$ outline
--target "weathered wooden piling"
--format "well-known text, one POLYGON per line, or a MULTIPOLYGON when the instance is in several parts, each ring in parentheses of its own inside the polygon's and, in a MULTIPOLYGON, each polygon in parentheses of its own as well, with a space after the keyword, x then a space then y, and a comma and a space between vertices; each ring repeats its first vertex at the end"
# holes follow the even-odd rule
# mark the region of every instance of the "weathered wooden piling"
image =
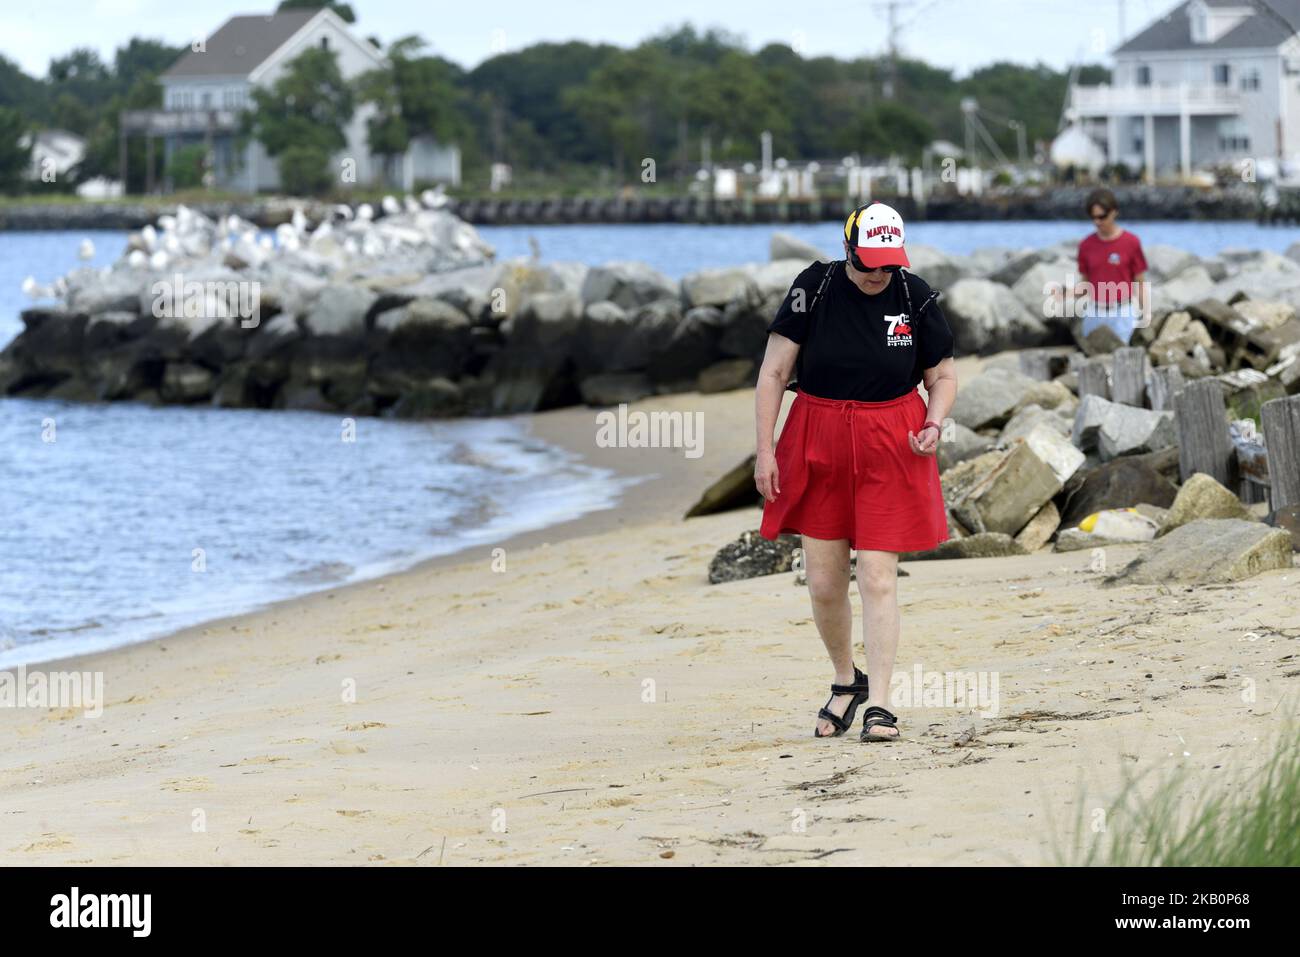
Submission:
POLYGON ((1267 450, 1271 509, 1277 509, 1300 502, 1300 395, 1266 401, 1261 407, 1261 423, 1267 450))
POLYGON ((1144 407, 1146 392, 1146 380, 1148 365, 1146 350, 1139 346, 1116 349, 1112 356, 1111 383, 1111 397, 1113 401, 1136 407, 1144 407))
POLYGON ((1109 381, 1108 358, 1100 356, 1096 356, 1086 360, 1079 365, 1077 373, 1078 385, 1077 393, 1081 400, 1088 395, 1095 395, 1109 399, 1111 395, 1109 381))
POLYGON ((1229 489, 1236 487, 1235 452, 1229 433, 1223 389, 1217 381, 1208 378, 1190 382, 1174 395, 1174 407, 1178 437, 1180 481, 1185 481, 1195 472, 1204 472, 1229 489))
POLYGON ((1173 397, 1186 383, 1179 366, 1156 366, 1151 371, 1147 383, 1149 405, 1152 410, 1167 410, 1173 408, 1173 397))

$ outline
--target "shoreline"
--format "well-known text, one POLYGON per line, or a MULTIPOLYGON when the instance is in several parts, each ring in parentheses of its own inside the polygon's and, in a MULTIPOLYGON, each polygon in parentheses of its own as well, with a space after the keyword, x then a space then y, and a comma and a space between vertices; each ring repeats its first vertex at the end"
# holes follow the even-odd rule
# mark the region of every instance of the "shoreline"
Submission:
MULTIPOLYGON (((710 865, 1052 864, 1068 858, 1072 822, 1109 811, 1127 776, 1139 775, 1142 794, 1176 767, 1202 788, 1257 768, 1296 695, 1289 661, 1300 638, 1300 612, 1290 600, 1297 569, 1267 572, 1228 588, 1102 587, 1088 551, 911 563, 899 587, 904 629, 896 676, 973 673, 989 676, 999 690, 992 709, 921 700, 899 710, 902 741, 880 746, 810 735, 830 677, 804 591, 784 574, 709 586, 707 564, 720 546, 759 524, 757 507, 682 521, 681 515, 702 489, 752 450, 752 389, 730 393, 663 395, 633 407, 698 409, 706 418, 705 455, 692 460, 670 450, 595 449, 589 408, 537 415, 533 431, 633 473, 656 473, 621 507, 510 540, 505 567, 493 571, 488 554, 440 557, 406 572, 325 591, 80 661, 105 672, 105 713, 96 720, 72 710, 0 709, 0 856, 12 863, 440 866, 473 864, 710 865), (1255 683, 1251 702, 1238 693, 1237 675, 1255 683)), ((1112 565, 1140 554, 1141 545, 1106 548, 1112 565)), ((850 589, 858 658, 862 618, 856 589, 850 589)))
MULTIPOLYGON (((584 466, 611 470, 614 481, 625 485, 616 507, 596 509, 558 523, 509 534, 489 545, 469 544, 446 554, 419 559, 404 568, 271 601, 250 608, 172 629, 163 634, 101 650, 31 661, 21 665, 29 670, 59 670, 54 666, 90 662, 152 644, 210 633, 218 627, 277 610, 289 611, 298 605, 333 593, 344 594, 398 578, 419 577, 445 569, 471 564, 474 551, 484 551, 481 561, 490 562, 492 549, 520 550, 546 546, 622 528, 631 529, 675 514, 680 518, 709 483, 720 476, 702 469, 696 486, 673 481, 656 482, 660 471, 682 456, 680 450, 605 448, 595 445, 597 407, 573 406, 537 413, 504 417, 521 419, 527 437, 539 438, 551 446, 580 457, 584 466)), ((698 393, 673 393, 640 400, 630 407, 682 410, 690 406, 698 393)), ((732 451, 727 444, 737 463, 748 453, 732 451)))

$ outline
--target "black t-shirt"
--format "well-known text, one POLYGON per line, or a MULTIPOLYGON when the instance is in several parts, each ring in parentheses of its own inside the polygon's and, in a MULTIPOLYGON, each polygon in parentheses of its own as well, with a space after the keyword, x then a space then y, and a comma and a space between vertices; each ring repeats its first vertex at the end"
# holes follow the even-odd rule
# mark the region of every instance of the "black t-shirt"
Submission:
POLYGON ((801 344, 798 387, 813 395, 825 398, 876 402, 893 399, 908 393, 922 381, 923 372, 953 354, 953 337, 937 300, 937 296, 923 280, 909 272, 894 272, 887 287, 879 295, 867 295, 848 278, 844 262, 838 262, 818 304, 815 319, 811 312, 814 297, 828 266, 818 261, 800 273, 767 329, 801 344), (902 280, 907 277, 914 314, 910 316, 902 280))

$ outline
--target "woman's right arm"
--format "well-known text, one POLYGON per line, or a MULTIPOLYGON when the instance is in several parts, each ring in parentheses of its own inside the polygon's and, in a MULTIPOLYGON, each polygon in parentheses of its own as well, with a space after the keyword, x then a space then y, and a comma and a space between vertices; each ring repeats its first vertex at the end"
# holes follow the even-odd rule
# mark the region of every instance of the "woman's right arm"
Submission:
POLYGON ((757 436, 756 444, 755 482, 758 490, 765 500, 773 501, 779 493, 779 478, 774 451, 776 424, 784 394, 794 368, 800 345, 778 333, 769 333, 766 349, 755 387, 756 419, 757 436))

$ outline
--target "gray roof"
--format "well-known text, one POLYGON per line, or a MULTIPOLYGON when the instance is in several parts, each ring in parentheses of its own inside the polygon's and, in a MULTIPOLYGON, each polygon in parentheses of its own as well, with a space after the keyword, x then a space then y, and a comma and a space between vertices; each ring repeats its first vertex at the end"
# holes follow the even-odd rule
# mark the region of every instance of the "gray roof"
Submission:
POLYGON ((1117 53, 1218 49, 1273 48, 1279 46, 1292 35, 1300 31, 1300 0, 1203 0, 1209 7, 1253 7, 1255 12, 1212 43, 1194 43, 1191 38, 1190 20, 1187 15, 1188 3, 1183 3, 1151 24, 1118 48, 1117 53), (1289 31, 1280 20, 1279 16, 1293 27, 1289 31), (1276 12, 1277 16, 1269 13, 1265 6, 1276 12))
POLYGON ((271 15, 233 16, 206 40, 204 51, 188 51, 175 63, 163 73, 162 77, 247 76, 314 17, 319 13, 320 9, 291 9, 271 15))

